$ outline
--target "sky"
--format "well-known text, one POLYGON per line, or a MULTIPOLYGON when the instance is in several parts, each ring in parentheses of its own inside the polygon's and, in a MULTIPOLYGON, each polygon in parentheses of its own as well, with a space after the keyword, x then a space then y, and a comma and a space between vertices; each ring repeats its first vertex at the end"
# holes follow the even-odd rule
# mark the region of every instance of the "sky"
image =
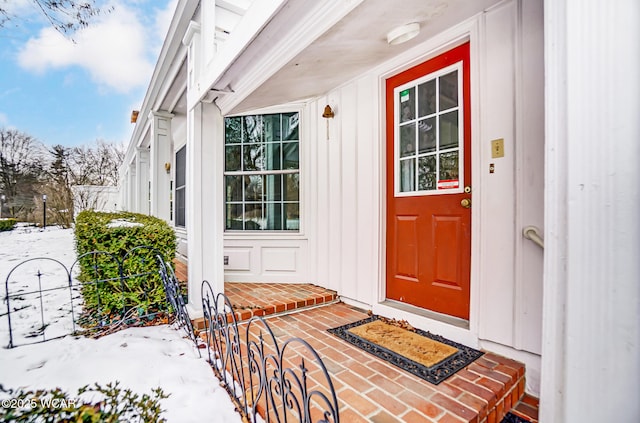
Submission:
POLYGON ((112 8, 111 12, 102 14, 93 19, 88 27, 72 35, 73 40, 58 33, 38 10, 33 0, 0 0, 0 7, 7 8, 15 18, 0 28, 0 128, 19 130, 36 138, 48 147, 59 144, 66 146, 91 145, 98 139, 128 145, 134 124, 130 123, 131 111, 140 109, 171 19, 178 0, 98 0, 97 4, 106 9, 112 8))

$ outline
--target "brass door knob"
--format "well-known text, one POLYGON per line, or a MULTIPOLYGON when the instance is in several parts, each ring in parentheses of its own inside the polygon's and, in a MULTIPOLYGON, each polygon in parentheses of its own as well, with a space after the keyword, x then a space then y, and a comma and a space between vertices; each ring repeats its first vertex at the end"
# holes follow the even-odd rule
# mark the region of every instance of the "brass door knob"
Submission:
POLYGON ((471 200, 467 198, 463 198, 460 203, 463 208, 467 208, 467 209, 471 207, 471 200))

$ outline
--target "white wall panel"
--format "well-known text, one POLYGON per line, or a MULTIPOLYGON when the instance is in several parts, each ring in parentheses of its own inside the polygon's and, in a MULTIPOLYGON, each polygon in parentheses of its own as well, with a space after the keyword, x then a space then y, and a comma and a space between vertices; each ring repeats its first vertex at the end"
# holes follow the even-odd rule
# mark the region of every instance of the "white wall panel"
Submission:
POLYGON ((225 281, 230 282, 281 282, 304 283, 314 283, 316 279, 310 278, 309 267, 308 241, 301 236, 287 236, 281 239, 272 236, 266 237, 260 237, 228 236, 224 243, 224 256, 228 259, 228 264, 224 265, 225 281))
POLYGON ((515 208, 515 121, 514 103, 515 99, 514 80, 515 70, 515 30, 516 6, 513 1, 485 13, 483 27, 484 43, 481 47, 481 98, 476 103, 480 108, 481 128, 471 128, 481 133, 476 139, 480 143, 473 148, 481 148, 480 181, 474 181, 473 192, 481 195, 480 210, 481 255, 480 259, 481 273, 479 332, 481 338, 507 345, 513 345, 514 282, 515 208), (504 139, 504 158, 491 158, 491 141, 495 139, 504 139), (492 162, 495 167, 495 173, 489 173, 489 167, 492 162))
POLYGON ((261 259, 262 267, 262 273, 269 274, 286 272, 287 273, 299 271, 298 262, 298 248, 263 247, 261 250, 262 255, 261 259))

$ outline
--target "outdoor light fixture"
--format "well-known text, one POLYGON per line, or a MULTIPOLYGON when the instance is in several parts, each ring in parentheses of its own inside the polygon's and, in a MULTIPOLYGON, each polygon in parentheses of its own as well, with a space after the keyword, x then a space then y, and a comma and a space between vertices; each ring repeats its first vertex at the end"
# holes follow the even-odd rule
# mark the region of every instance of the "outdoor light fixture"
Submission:
POLYGON ((336 115, 335 114, 330 105, 326 105, 323 112, 322 117, 325 118, 332 118, 336 115))
POLYGON ((418 35, 420 31, 420 27, 419 23, 411 23, 409 24, 403 25, 395 28, 387 34, 387 40, 388 44, 393 45, 400 44, 410 40, 418 35))
POLYGON ((164 167, 166 171, 167 174, 171 173, 170 172, 171 167, 171 163, 170 162, 166 162, 164 165, 164 167))
POLYGON ((131 123, 136 123, 138 118, 139 112, 138 110, 133 110, 131 114, 131 123))
POLYGON ((43 228, 46 228, 46 207, 47 195, 45 194, 42 195, 43 205, 43 228))

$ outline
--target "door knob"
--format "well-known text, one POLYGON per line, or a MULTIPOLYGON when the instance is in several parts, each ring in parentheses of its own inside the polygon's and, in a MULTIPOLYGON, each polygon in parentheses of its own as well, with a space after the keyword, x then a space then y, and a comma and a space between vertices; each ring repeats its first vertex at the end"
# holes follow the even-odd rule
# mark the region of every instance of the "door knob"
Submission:
POLYGON ((471 200, 467 198, 463 198, 460 203, 462 207, 467 209, 471 207, 471 200))

